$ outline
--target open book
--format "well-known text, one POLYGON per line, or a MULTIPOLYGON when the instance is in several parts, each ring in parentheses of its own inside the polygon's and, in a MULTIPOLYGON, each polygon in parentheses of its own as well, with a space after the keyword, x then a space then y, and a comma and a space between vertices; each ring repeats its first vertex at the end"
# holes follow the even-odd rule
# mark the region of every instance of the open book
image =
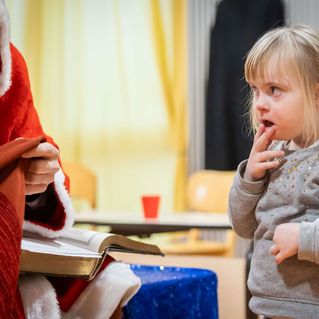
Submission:
POLYGON ((159 248, 155 245, 145 243, 130 239, 125 236, 87 230, 72 228, 62 237, 54 239, 48 239, 32 233, 24 233, 22 241, 22 252, 20 258, 20 273, 38 273, 48 275, 79 277, 90 280, 95 276, 103 262, 105 257, 109 252, 113 251, 144 254, 163 255, 159 248))

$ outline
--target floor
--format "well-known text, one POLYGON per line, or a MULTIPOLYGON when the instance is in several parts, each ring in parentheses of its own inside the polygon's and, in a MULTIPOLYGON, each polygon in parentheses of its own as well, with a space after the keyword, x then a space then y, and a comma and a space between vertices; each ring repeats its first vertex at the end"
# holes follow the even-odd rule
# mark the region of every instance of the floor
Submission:
POLYGON ((209 269, 217 272, 218 282, 219 319, 246 319, 245 296, 245 258, 214 257, 208 256, 165 256, 165 257, 146 255, 119 253, 112 253, 112 256, 117 260, 129 263, 148 265, 179 266, 182 267, 193 267, 209 269))

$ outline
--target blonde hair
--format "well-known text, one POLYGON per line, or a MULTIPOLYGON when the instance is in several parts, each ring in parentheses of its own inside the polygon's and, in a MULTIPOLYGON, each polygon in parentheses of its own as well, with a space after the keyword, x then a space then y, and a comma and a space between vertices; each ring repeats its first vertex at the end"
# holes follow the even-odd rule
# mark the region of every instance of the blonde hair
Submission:
MULTIPOLYGON (((265 78, 268 66, 275 63, 276 71, 279 75, 287 73, 295 78, 303 93, 305 98, 304 109, 304 130, 303 137, 307 144, 318 139, 319 135, 319 114, 314 95, 316 84, 319 83, 319 34, 311 28, 306 26, 299 26, 295 27, 280 27, 267 32, 257 41, 248 54, 245 63, 245 78, 248 83, 258 78, 265 78)), ((256 120, 256 115, 252 107, 252 99, 250 99, 250 118, 253 129, 257 128, 258 124, 256 120)))

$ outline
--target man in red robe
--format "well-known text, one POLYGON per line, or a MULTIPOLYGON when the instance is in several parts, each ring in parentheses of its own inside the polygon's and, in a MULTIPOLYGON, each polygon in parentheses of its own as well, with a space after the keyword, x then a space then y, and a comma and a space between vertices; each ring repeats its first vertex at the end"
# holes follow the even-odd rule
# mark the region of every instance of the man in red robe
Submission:
MULTIPOLYGON (((21 249, 21 226, 16 217, 14 209, 4 194, 0 193, 0 318, 45 318, 49 319, 64 318, 110 318, 119 305, 125 304, 136 292, 140 285, 140 281, 132 272, 127 265, 115 262, 111 258, 106 261, 104 268, 96 278, 90 283, 77 279, 48 279, 42 276, 21 276, 18 290, 19 257, 21 249)), ((35 232, 47 237, 57 237, 73 225, 73 213, 68 191, 68 180, 61 168, 59 160, 59 151, 53 140, 44 133, 34 106, 30 86, 26 64, 18 50, 10 43, 9 34, 9 22, 6 8, 0 0, 0 60, 1 64, 0 77, 0 146, 20 137, 32 138, 42 136, 46 137, 46 141, 22 156, 31 160, 25 175, 25 192, 26 196, 25 213, 23 229, 35 232)))

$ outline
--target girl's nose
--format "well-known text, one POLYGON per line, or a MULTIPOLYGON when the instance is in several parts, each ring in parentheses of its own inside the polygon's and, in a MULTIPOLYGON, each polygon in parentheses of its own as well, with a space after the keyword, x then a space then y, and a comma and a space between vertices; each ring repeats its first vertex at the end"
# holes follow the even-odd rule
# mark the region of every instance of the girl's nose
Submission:
POLYGON ((269 104, 264 100, 266 99, 260 98, 259 99, 255 101, 255 106, 257 111, 261 113, 263 113, 268 112, 270 108, 269 109, 269 104))
POLYGON ((256 107, 257 111, 262 112, 260 113, 268 112, 269 110, 269 108, 267 104, 256 104, 256 107))

